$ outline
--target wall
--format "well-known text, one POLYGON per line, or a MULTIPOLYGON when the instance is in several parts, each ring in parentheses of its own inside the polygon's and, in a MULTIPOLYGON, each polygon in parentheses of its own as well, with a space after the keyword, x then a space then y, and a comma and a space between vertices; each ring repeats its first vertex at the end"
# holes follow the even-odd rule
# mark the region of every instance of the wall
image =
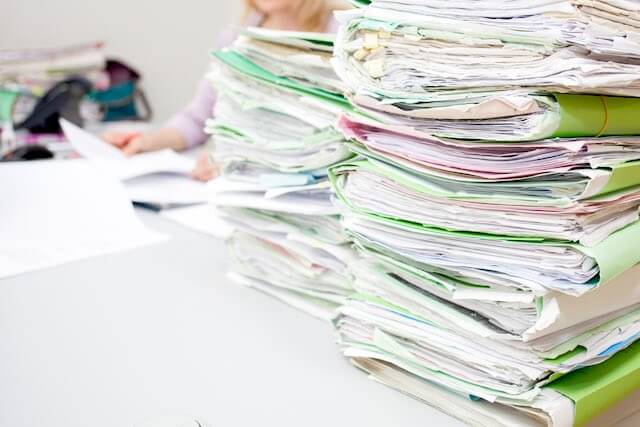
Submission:
POLYGON ((143 85, 155 111, 154 122, 161 123, 191 98, 199 80, 207 69, 209 49, 214 45, 218 33, 225 27, 235 24, 242 2, 238 0, 211 0, 205 1, 189 0, 173 1, 151 0, 112 0, 99 2, 83 0, 5 0, 2 7, 2 24, 0 28, 0 48, 45 47, 99 40, 105 40, 108 54, 126 61, 143 73, 143 85))

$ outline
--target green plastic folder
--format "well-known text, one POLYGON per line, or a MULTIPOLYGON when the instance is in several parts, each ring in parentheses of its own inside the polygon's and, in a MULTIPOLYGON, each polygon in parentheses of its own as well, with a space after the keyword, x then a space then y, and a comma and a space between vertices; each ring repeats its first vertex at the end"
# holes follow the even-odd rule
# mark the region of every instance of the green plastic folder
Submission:
POLYGON ((640 134, 640 98, 565 94, 554 94, 559 105, 561 118, 559 127, 552 137, 581 137, 635 135, 640 134))
POLYGON ((304 85, 290 79, 276 75, 268 71, 254 63, 239 53, 231 49, 212 51, 213 56, 228 66, 241 73, 273 86, 282 88, 296 93, 302 95, 314 97, 324 101, 329 102, 346 111, 352 110, 349 102, 341 95, 333 93, 317 88, 304 85))
POLYGON ((606 194, 632 187, 640 184, 640 161, 634 161, 613 166, 611 175, 605 187, 600 191, 599 195, 606 194))
POLYGON ((621 351, 606 361, 600 364, 580 369, 565 375, 547 385, 549 387, 569 398, 575 403, 575 426, 582 426, 640 388, 640 340, 636 342, 626 349, 621 351))

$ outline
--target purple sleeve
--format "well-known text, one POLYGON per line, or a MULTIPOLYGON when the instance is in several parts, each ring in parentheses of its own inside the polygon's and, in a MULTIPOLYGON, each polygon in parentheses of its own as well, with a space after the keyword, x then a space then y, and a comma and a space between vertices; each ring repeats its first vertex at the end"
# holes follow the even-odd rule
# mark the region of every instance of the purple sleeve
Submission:
MULTIPOLYGON (((207 78, 203 78, 199 84, 195 95, 187 106, 173 116, 163 127, 177 130, 184 137, 186 144, 186 148, 191 148, 204 143, 207 139, 207 135, 204 130, 205 126, 205 121, 213 115, 213 109, 215 104, 216 96, 211 83, 207 78)), ((235 35, 234 31, 227 30, 222 33, 215 46, 219 49, 228 46, 233 42, 235 35)))
POLYGON ((186 144, 186 148, 191 148, 206 142, 207 136, 204 130, 204 125, 207 118, 211 117, 216 97, 210 82, 204 77, 198 85, 197 93, 187 106, 176 114, 163 127, 177 130, 184 137, 186 144))

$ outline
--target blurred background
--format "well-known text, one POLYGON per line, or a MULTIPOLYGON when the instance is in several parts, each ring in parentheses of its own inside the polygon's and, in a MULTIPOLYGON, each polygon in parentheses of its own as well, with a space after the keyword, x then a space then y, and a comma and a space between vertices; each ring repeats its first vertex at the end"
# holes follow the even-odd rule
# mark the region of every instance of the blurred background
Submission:
POLYGON ((141 84, 153 109, 153 123, 160 124, 186 103, 195 92, 197 84, 206 71, 209 59, 208 52, 214 46, 218 33, 223 29, 236 24, 242 7, 242 2, 238 0, 187 0, 166 2, 147 0, 112 0, 108 2, 89 2, 85 0, 44 1, 32 0, 12 0, 3 3, 3 23, 0 27, 0 49, 47 48, 101 41, 105 42, 106 53, 108 57, 122 60, 142 74, 141 84))

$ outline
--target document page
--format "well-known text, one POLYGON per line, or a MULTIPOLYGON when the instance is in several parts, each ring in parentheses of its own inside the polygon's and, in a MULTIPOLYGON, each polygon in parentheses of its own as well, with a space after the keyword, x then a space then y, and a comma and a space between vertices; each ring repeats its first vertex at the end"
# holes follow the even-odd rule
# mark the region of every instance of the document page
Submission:
POLYGON ((0 169, 0 202, 2 217, 0 224, 0 278, 58 265, 81 259, 135 248, 164 240, 165 236, 147 229, 136 216, 125 189, 120 183, 98 170, 88 160, 19 162, 3 165, 0 169))

